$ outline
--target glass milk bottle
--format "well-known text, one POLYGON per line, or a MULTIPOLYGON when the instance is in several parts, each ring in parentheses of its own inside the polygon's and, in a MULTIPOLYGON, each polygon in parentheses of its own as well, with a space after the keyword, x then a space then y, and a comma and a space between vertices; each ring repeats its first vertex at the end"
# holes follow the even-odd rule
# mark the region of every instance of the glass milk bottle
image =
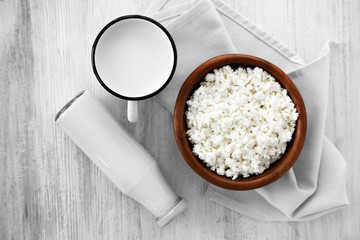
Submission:
POLYGON ((164 178, 156 162, 148 152, 121 126, 116 121, 107 110, 87 91, 82 91, 65 105, 56 115, 55 121, 65 132, 87 155, 123 193, 136 200, 150 211, 156 218, 158 225, 163 226, 186 208, 186 201, 175 194, 164 178))

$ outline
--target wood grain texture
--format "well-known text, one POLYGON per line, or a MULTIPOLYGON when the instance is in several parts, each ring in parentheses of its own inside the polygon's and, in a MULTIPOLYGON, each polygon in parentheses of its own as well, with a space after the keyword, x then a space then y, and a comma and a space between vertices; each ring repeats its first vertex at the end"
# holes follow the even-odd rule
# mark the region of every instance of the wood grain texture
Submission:
POLYGON ((304 57, 308 62, 316 57, 325 41, 330 39, 342 42, 338 59, 332 59, 331 66, 339 70, 331 78, 326 133, 348 160, 348 189, 351 206, 312 221, 279 223, 262 222, 250 219, 212 202, 205 200, 203 196, 207 184, 190 169, 182 159, 177 149, 172 130, 172 116, 154 100, 142 101, 140 105, 140 121, 135 124, 128 123, 126 117, 126 102, 115 98, 101 88, 92 73, 90 59, 90 51, 93 39, 104 24, 121 15, 144 12, 151 0, 110 0, 106 1, 54 0, 0 0, 0 7, 0 233, 0 239, 148 239, 358 239, 360 235, 360 192, 358 188, 360 181, 360 147, 360 93, 360 67, 360 1, 354 0, 285 1, 265 0, 225 0, 236 10, 304 57), (164 229, 158 228, 151 214, 137 203, 123 195, 114 186, 65 135, 54 123, 54 117, 57 110, 82 89, 89 89, 158 161, 166 177, 177 193, 190 200, 188 209, 164 229))

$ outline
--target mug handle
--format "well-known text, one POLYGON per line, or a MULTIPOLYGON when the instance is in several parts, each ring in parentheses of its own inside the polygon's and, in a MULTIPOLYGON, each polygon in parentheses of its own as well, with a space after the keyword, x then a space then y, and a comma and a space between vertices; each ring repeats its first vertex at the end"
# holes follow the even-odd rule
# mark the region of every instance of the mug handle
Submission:
POLYGON ((131 122, 137 122, 138 118, 138 102, 136 101, 128 101, 127 106, 127 111, 128 121, 131 122))

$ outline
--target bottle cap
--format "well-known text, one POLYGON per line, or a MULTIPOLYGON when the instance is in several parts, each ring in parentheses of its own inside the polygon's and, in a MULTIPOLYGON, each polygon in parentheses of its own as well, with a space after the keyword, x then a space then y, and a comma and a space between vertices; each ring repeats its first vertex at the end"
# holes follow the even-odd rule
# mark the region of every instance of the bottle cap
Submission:
POLYGON ((179 214, 184 211, 187 205, 187 201, 184 199, 180 197, 174 202, 174 203, 172 207, 169 209, 162 215, 156 219, 159 226, 162 227, 169 223, 173 218, 179 214))

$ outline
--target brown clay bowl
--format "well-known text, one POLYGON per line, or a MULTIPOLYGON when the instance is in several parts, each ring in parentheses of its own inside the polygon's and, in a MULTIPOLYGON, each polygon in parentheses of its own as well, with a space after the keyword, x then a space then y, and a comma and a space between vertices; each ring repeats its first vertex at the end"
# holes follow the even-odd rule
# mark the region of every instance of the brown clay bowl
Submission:
POLYGON ((302 149, 305 140, 307 124, 306 111, 303 100, 298 90, 290 78, 279 68, 273 64, 265 60, 253 56, 238 54, 229 54, 215 57, 202 64, 191 73, 182 86, 180 90, 176 101, 174 113, 174 131, 177 144, 180 151, 184 159, 193 170, 204 179, 213 184, 223 188, 234 190, 248 190, 262 187, 275 181, 285 174, 293 165, 297 159, 302 149), (292 99, 299 114, 292 140, 288 143, 286 151, 283 156, 262 173, 258 175, 253 175, 247 178, 238 177, 235 181, 225 176, 219 176, 216 172, 212 171, 196 156, 192 152, 192 145, 186 136, 187 127, 185 111, 187 110, 187 101, 192 95, 194 91, 198 88, 200 83, 204 78, 206 74, 225 65, 229 65, 233 67, 259 67, 265 70, 273 76, 281 84, 283 88, 287 89, 288 94, 292 99))

